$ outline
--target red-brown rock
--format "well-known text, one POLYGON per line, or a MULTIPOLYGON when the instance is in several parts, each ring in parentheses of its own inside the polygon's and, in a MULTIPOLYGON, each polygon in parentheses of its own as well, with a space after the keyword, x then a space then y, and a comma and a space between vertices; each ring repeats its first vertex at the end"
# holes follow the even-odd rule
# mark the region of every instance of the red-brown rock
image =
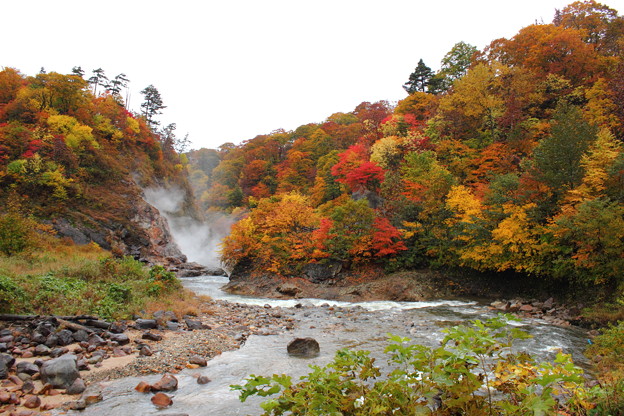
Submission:
POLYGON ((171 398, 167 395, 161 392, 159 392, 154 395, 151 399, 152 403, 156 406, 160 408, 164 408, 172 405, 173 402, 171 398))
POLYGON ((178 382, 177 378, 170 374, 165 374, 160 380, 152 385, 152 391, 172 391, 176 390, 178 386, 178 382))
POLYGON ((141 381, 135 388, 135 390, 141 393, 147 393, 151 391, 151 386, 147 383, 143 381, 141 381))
POLYGON ((41 400, 39 396, 33 395, 26 395, 24 399, 23 406, 30 409, 38 408, 41 404, 41 400))

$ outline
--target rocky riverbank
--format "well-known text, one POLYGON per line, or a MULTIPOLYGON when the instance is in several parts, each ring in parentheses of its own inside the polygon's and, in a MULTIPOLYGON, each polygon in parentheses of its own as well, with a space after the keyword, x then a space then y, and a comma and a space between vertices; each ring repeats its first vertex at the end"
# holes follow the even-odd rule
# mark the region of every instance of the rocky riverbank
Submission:
POLYGON ((39 318, 27 321, 0 322, 0 414, 27 416, 41 414, 61 406, 78 409, 102 399, 97 390, 97 382, 123 377, 159 373, 176 373, 185 368, 195 368, 206 365, 206 361, 224 351, 237 348, 252 334, 268 335, 292 329, 295 322, 289 312, 276 308, 242 305, 210 300, 203 305, 201 313, 196 316, 176 317, 172 312, 160 311, 148 318, 111 324, 108 328, 89 327, 52 318, 39 318))

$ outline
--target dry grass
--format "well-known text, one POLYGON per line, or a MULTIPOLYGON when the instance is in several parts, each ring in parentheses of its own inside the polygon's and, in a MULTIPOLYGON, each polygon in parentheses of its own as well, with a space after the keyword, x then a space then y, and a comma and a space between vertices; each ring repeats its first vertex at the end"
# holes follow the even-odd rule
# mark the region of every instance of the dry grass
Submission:
POLYGON ((197 316, 208 311, 206 303, 211 298, 204 296, 197 296, 191 291, 187 289, 180 290, 162 297, 148 301, 145 306, 145 311, 148 317, 157 311, 172 311, 180 320, 184 315, 197 316))

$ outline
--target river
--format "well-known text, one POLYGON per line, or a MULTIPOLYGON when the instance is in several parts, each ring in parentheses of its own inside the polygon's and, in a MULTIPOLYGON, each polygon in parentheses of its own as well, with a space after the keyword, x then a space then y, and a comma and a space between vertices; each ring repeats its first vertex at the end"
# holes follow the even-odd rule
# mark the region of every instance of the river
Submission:
MULTIPOLYGON (((232 302, 283 308, 285 313, 292 314, 298 323, 295 329, 278 335, 251 336, 239 350, 225 352, 210 361, 205 368, 184 371, 177 375, 179 387, 172 395, 174 404, 166 410, 157 410, 145 396, 134 391, 134 387, 142 380, 152 383, 159 379, 160 375, 137 378, 125 378, 108 383, 103 392, 104 400, 86 409, 89 415, 187 415, 191 416, 218 415, 261 415, 258 405, 261 399, 251 398, 245 403, 240 403, 236 392, 230 391, 229 385, 241 383, 248 374, 267 375, 285 373, 297 378, 309 372, 308 365, 324 365, 332 359, 336 350, 347 347, 372 351, 373 355, 382 359, 388 333, 412 338, 417 343, 431 346, 438 345, 444 335, 440 328, 476 319, 487 319, 495 314, 487 306, 476 302, 448 301, 424 302, 396 302, 384 301, 357 303, 338 302, 318 299, 279 300, 243 297, 222 292, 219 288, 227 282, 227 278, 211 276, 182 279, 185 286, 197 293, 232 302), (286 354, 286 344, 295 337, 316 337, 321 347, 321 355, 313 359, 292 358, 286 354), (207 375, 212 381, 205 385, 198 385, 193 375, 207 375)), ((587 343, 584 331, 576 328, 564 328, 550 325, 540 320, 524 320, 516 324, 532 334, 533 338, 518 344, 521 349, 545 359, 552 358, 558 349, 573 354, 576 362, 582 364, 583 360, 582 352, 587 343)))

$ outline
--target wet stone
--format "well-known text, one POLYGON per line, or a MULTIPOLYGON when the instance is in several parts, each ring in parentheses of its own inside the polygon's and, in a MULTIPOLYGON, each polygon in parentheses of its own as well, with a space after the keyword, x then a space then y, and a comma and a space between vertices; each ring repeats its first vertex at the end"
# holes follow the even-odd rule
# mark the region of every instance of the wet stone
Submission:
POLYGON ((317 357, 320 353, 320 347, 318 343, 315 339, 309 337, 307 338, 296 338, 289 343, 287 347, 287 351, 289 355, 298 357, 307 358, 317 357))

